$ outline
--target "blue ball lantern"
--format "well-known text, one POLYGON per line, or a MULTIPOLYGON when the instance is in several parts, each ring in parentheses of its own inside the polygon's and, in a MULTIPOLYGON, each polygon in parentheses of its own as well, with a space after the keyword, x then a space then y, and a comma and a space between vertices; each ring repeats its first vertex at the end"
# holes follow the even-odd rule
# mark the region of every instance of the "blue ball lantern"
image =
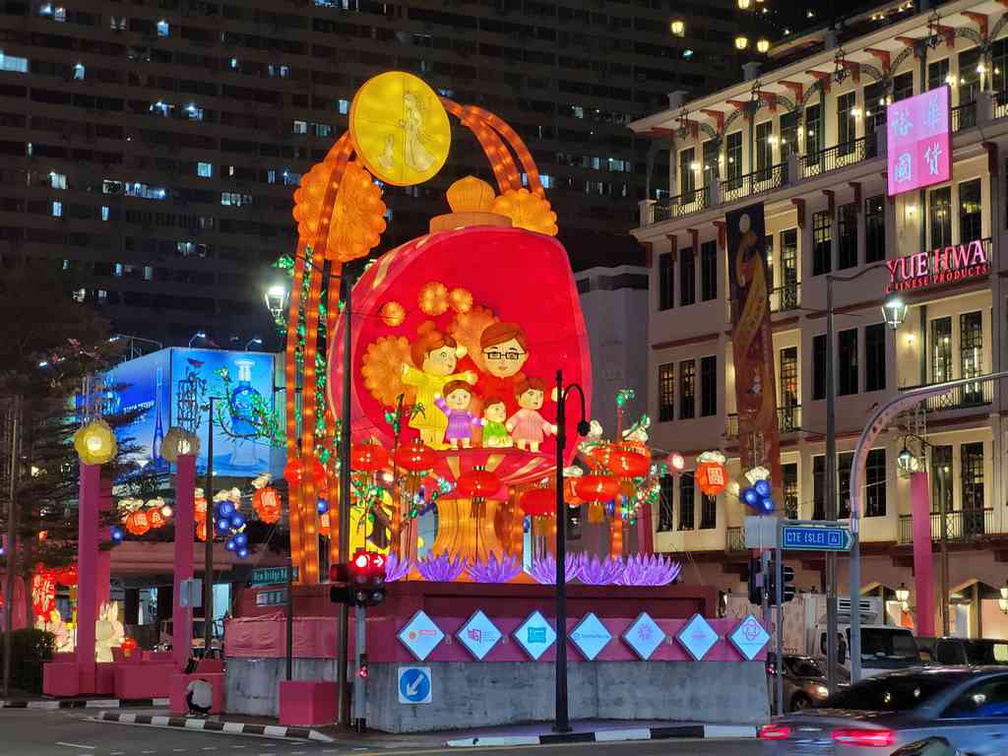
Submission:
POLYGON ((754 487, 760 497, 770 497, 772 490, 769 480, 762 479, 755 482, 754 487))
POLYGON ((235 512, 235 506, 230 500, 224 500, 218 503, 218 511, 221 516, 226 517, 230 516, 231 514, 235 512))
POLYGON ((249 553, 247 548, 242 547, 238 549, 237 554, 239 558, 243 559, 247 558, 249 553))
POLYGON ((230 524, 233 529, 237 530, 241 528, 245 525, 245 518, 240 512, 236 512, 231 515, 230 520, 230 524))
POLYGON ((235 551, 237 548, 237 544, 235 539, 229 539, 226 544, 226 549, 229 551, 235 551))
POLYGON ((328 512, 328 505, 327 501, 323 499, 319 499, 317 502, 317 510, 319 514, 324 514, 328 512))
POLYGON ((240 547, 246 547, 248 544, 248 535, 244 532, 239 532, 232 539, 235 544, 240 547))
POLYGON ((751 487, 745 489, 742 493, 742 499, 750 508, 758 508, 761 497, 755 489, 751 487))
POLYGON ((120 527, 116 526, 111 528, 111 537, 114 542, 122 542, 124 537, 124 532, 120 527))
POLYGON ((231 529, 231 524, 229 519, 223 518, 225 519, 218 519, 216 522, 216 529, 222 533, 224 533, 231 529))

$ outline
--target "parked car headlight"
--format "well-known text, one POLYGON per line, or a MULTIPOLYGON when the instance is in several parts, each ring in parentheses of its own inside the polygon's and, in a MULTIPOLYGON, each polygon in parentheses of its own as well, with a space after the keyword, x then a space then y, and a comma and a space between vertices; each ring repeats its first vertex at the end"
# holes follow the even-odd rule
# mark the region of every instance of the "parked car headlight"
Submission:
POLYGON ((814 685, 812 688, 812 694, 818 698, 824 699, 829 696, 829 690, 826 686, 822 685, 814 685))

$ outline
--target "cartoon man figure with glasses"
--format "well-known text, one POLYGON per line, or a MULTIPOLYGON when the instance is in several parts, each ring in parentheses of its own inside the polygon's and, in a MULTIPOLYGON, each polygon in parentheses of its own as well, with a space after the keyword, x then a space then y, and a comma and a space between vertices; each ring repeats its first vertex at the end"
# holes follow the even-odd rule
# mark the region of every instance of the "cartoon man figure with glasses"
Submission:
POLYGON ((518 324, 505 322, 497 322, 484 329, 480 338, 481 353, 478 364, 485 372, 479 376, 477 387, 482 396, 496 395, 504 398, 509 416, 518 409, 514 388, 525 379, 521 372, 528 359, 527 338, 518 324))

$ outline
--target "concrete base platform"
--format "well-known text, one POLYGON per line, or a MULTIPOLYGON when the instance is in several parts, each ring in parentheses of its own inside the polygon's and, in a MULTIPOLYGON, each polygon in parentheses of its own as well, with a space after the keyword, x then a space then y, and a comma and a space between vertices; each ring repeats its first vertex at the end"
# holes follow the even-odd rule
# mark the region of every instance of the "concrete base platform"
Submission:
MULTIPOLYGON (((671 720, 749 725, 763 724, 769 717, 764 663, 760 662, 570 662, 568 682, 570 718, 579 719, 671 720)), ((554 666, 550 663, 501 662, 481 665, 455 662, 424 662, 431 670, 431 704, 398 704, 398 664, 372 662, 369 667, 366 719, 369 727, 392 733, 449 730, 460 726, 477 727, 552 720, 554 713, 554 666)))

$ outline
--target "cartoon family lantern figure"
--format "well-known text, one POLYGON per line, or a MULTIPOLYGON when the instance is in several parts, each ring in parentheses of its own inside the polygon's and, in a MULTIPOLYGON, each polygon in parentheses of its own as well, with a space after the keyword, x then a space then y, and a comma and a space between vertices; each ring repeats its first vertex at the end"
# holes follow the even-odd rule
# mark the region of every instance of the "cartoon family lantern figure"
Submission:
POLYGON ((472 358, 472 363, 487 370, 478 374, 472 370, 456 372, 459 361, 466 356, 466 349, 451 336, 438 331, 433 323, 428 321, 419 328, 417 339, 409 346, 412 364, 404 363, 402 369, 402 383, 416 387, 416 401, 420 408, 411 418, 409 425, 418 430, 422 441, 433 449, 474 447, 476 431, 481 430, 481 445, 488 448, 516 448, 537 453, 546 435, 557 433, 557 427, 539 414, 545 400, 545 387, 541 379, 524 377, 520 372, 528 358, 527 340, 520 327, 513 323, 493 323, 484 329, 480 338, 481 355, 472 358))

